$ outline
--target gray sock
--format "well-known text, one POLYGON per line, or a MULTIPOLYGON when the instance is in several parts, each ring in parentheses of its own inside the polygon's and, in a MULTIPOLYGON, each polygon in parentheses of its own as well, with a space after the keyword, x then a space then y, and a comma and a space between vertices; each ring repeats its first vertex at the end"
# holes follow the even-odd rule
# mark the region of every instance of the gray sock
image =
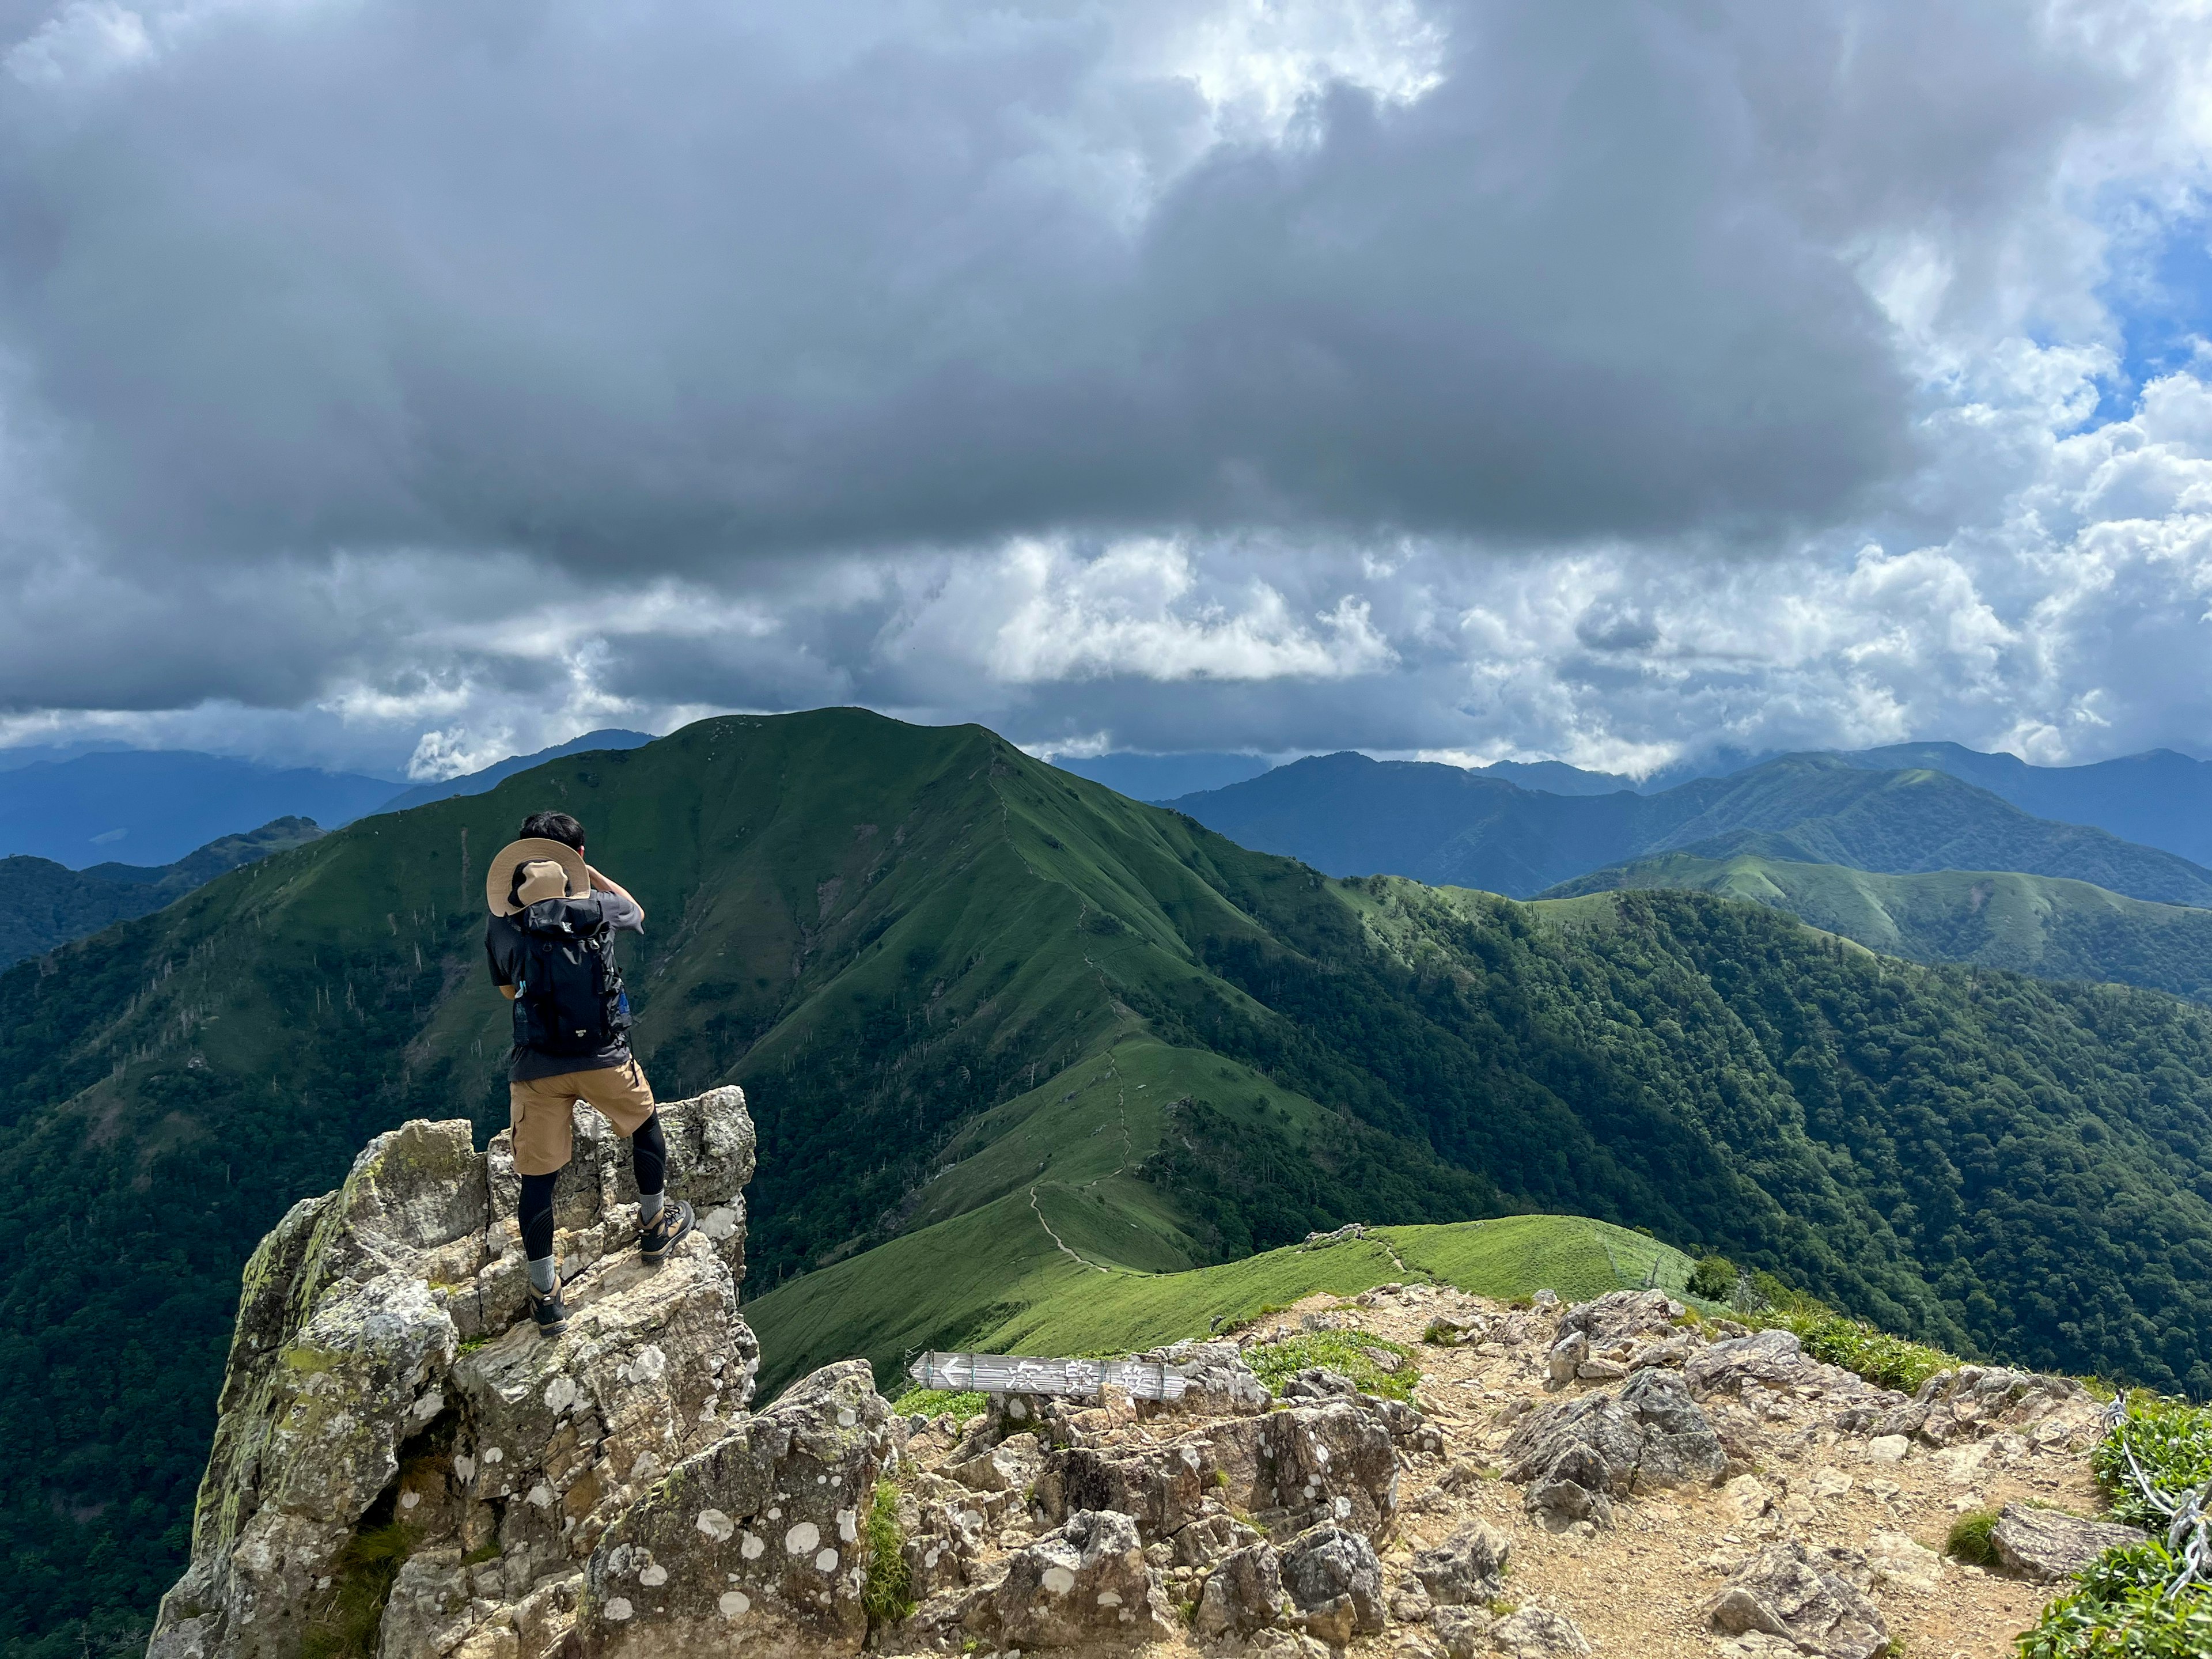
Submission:
POLYGON ((656 1192, 652 1194, 641 1194, 639 1207, 639 1224, 641 1229, 652 1226, 659 1212, 663 1205, 664 1193, 656 1192))
POLYGON ((527 1261, 527 1270, 530 1281, 533 1288, 541 1297, 551 1294, 556 1288, 556 1261, 555 1257, 549 1256, 544 1258, 527 1261))

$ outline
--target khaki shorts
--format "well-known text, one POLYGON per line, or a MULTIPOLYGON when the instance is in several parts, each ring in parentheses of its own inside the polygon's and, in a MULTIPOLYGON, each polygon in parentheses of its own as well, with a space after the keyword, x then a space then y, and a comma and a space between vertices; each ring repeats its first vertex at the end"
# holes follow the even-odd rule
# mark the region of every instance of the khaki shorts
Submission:
POLYGON ((510 1084, 514 1165, 519 1175, 550 1175, 568 1164, 573 1154, 572 1104, 579 1101, 599 1112, 622 1137, 631 1136, 654 1115, 655 1105, 651 1089, 635 1059, 623 1066, 582 1071, 510 1084))

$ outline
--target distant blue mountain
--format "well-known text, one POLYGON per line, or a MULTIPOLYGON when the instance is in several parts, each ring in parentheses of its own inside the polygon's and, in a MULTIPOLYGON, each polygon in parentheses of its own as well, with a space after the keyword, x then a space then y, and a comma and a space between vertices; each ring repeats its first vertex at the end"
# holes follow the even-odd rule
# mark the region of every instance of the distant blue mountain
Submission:
POLYGON ((1534 789, 1445 764, 1376 761, 1352 751, 1303 760, 1240 783, 1181 798, 1169 804, 1246 847, 1293 856, 1330 875, 1395 874, 1527 897, 1600 868, 1675 851, 1717 859, 1738 852, 1896 874, 1954 869, 2065 877, 2154 902, 2212 908, 2212 871, 2166 850, 2124 841, 2102 829, 2033 816, 1993 792, 1931 766, 1879 769, 1826 753, 1783 757, 1723 778, 1700 778, 1650 794, 1621 791, 1578 796, 1534 789))
POLYGON ((1869 769, 1922 768, 1941 771, 1990 791, 2034 816, 2104 829, 2126 840, 2173 852, 2200 864, 2212 866, 2212 763, 2162 749, 2103 762, 2069 767, 2037 767, 2008 754, 1984 754, 1952 743, 1917 743, 1841 754, 1839 758, 1869 769))
POLYGON ((384 802, 380 811, 397 811, 438 800, 487 792, 510 775, 556 758, 592 750, 633 749, 653 741, 653 734, 617 728, 606 728, 586 733, 567 743, 524 756, 512 757, 476 772, 409 789, 384 802))
POLYGON ((389 780, 308 769, 278 769, 245 760, 185 750, 97 751, 62 761, 42 760, 0 772, 0 856, 28 854, 76 870, 110 860, 143 866, 166 866, 204 845, 276 819, 296 817, 335 828, 380 806, 395 791, 389 780))
POLYGON ((1258 776, 1269 769, 1268 761, 1255 756, 1239 753, 1194 751, 1159 755, 1119 751, 1086 758, 1062 757, 1052 763, 1060 769, 1102 784, 1134 799, 1161 801, 1196 792, 1219 788, 1258 776))

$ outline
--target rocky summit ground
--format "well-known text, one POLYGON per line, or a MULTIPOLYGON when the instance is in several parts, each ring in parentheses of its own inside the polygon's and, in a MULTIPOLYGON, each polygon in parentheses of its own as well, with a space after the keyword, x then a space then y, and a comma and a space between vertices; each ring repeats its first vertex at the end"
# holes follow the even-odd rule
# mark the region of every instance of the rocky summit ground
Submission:
POLYGON ((1477 1656, 1818 1656, 1821 1659, 1997 1659, 2075 1567, 2128 1532, 2104 1522, 2087 1463, 2101 1409, 2073 1380, 1970 1366, 1937 1374, 1909 1398, 1808 1358, 1790 1333, 1703 1321, 1658 1290, 1514 1308, 1423 1283, 1307 1301, 1237 1332, 1156 1352, 1190 1382, 1175 1402, 1006 1395, 975 1412, 895 1410, 859 1361, 825 1367, 752 1410, 753 1340, 738 1310, 752 1127, 735 1089, 666 1105, 678 1179, 714 1224, 657 1269, 635 1257, 635 1198, 618 1147, 580 1118, 578 1177, 562 1194, 562 1249, 574 1315, 554 1341, 523 1322, 505 1144, 473 1152, 464 1124, 411 1124, 372 1142, 340 1191, 297 1207, 250 1267, 188 1573, 163 1603, 154 1659, 677 1659, 714 1655, 1134 1653, 1231 1659, 1477 1659, 1477 1656), (1962 1565, 1940 1553, 1961 1514, 1996 1510, 1996 1568, 1962 1565))
POLYGON ((1071 1503, 1100 1503, 1130 1516, 1149 1571, 1147 1607, 1125 1586, 1111 1626, 1093 1618, 1093 1639, 1151 1640, 1178 1650, 1408 1656, 1808 1654, 1863 1659, 1881 1653, 1996 1659, 2059 1589, 2054 1578, 2112 1540, 2083 1522, 2102 1508, 2086 1455, 2100 1433, 2100 1407, 2071 1380, 1972 1367, 1936 1377, 1911 1399, 1807 1358, 1789 1333, 1692 1323, 1662 1292, 1622 1292, 1585 1305, 1514 1310, 1439 1286, 1385 1286, 1346 1303, 1318 1296, 1224 1342, 1171 1349, 1202 1382, 1177 1406, 1008 1401, 957 1437, 949 1420, 911 1426, 902 1507, 908 1527, 927 1540, 915 1559, 924 1604, 887 1645, 1063 1644, 1075 1632, 1009 1625, 1006 1591, 982 1589, 1058 1540, 1054 1529, 1071 1503), (1309 1370, 1269 1402, 1243 1362, 1319 1330, 1364 1334, 1411 1348, 1421 1376, 1407 1406, 1349 1395, 1345 1378, 1309 1370), (2041 1522, 2054 1541, 1992 1571, 1944 1558, 1946 1534, 1964 1512, 2006 1510, 2001 1538, 2041 1522), (1300 1449, 1315 1479, 1286 1486, 1283 1458, 1273 1446, 1300 1449))

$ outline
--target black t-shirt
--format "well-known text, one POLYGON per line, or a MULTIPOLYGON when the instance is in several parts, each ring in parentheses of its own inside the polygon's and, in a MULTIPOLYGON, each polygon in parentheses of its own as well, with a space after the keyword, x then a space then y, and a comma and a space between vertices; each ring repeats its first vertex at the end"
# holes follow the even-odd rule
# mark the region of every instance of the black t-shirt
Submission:
MULTIPOLYGON (((593 1054, 551 1055, 519 1048, 510 1049, 509 1079, 522 1082, 571 1073, 629 1066, 632 1057, 626 1038, 621 1037, 593 1054)), ((484 943, 492 982, 500 988, 517 985, 524 945, 520 928, 514 918, 495 915, 489 918, 484 943)), ((642 933, 642 912, 634 902, 611 892, 595 891, 605 920, 611 929, 642 933)))

